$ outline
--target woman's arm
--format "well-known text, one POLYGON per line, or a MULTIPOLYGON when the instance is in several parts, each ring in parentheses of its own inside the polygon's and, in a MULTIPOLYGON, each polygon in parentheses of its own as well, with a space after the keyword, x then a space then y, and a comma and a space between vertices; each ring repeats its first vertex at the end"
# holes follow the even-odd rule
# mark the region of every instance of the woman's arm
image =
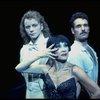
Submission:
POLYGON ((79 67, 74 67, 73 70, 74 75, 75 75, 80 82, 85 88, 88 92, 89 90, 90 95, 91 93, 90 98, 93 99, 100 99, 100 88, 88 75, 79 67))
POLYGON ((15 68, 17 71, 21 72, 26 69, 30 67, 28 66, 32 66, 30 65, 35 62, 37 60, 43 57, 49 57, 53 59, 56 59, 53 57, 57 55, 54 54, 50 52, 58 50, 56 49, 58 48, 51 49, 54 44, 52 45, 43 51, 40 52, 40 51, 33 56, 34 57, 28 58, 28 59, 23 61, 18 64, 15 68))
POLYGON ((26 69, 29 68, 30 65, 37 60, 41 58, 41 56, 40 56, 36 54, 36 55, 33 56, 33 57, 23 61, 18 64, 15 68, 18 72, 21 72, 26 69))

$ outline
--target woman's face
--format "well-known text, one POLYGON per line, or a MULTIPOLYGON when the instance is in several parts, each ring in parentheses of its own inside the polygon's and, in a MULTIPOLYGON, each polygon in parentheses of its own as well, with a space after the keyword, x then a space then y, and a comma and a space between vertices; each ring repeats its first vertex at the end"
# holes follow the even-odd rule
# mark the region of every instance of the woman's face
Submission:
POLYGON ((62 61, 63 60, 67 60, 68 55, 69 51, 69 48, 67 43, 65 42, 61 42, 58 44, 56 44, 56 48, 57 48, 59 49, 55 52, 57 55, 57 59, 62 61))
POLYGON ((25 29, 25 30, 31 39, 35 39, 38 38, 39 34, 40 35, 43 28, 43 27, 37 20, 32 18, 33 19, 25 19, 24 23, 25 29))

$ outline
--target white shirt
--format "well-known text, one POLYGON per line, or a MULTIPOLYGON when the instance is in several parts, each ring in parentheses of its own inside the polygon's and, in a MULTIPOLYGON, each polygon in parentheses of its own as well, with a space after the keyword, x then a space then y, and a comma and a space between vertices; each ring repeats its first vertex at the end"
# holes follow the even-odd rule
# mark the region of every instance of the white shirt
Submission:
POLYGON ((93 48, 88 45, 92 50, 95 56, 95 63, 94 63, 92 58, 91 60, 91 57, 87 50, 77 41, 74 41, 74 42, 71 47, 71 51, 69 53, 68 61, 71 63, 75 64, 82 68, 90 77, 92 79, 97 83, 98 79, 98 58, 96 53, 93 48))
MULTIPOLYGON (((28 44, 24 45, 23 46, 20 51, 20 62, 24 61, 22 60, 27 60, 27 59, 32 57, 36 55, 35 54, 40 50, 42 51, 43 50, 46 48, 46 45, 48 38, 44 38, 43 34, 41 34, 38 39, 34 44, 30 41, 28 44)), ((37 79, 31 82, 28 82, 28 72, 24 73, 22 71, 22 75, 24 76, 26 83, 27 88, 26 91, 26 98, 28 99, 32 98, 30 99, 34 99, 38 98, 39 99, 44 98, 42 90, 43 88, 43 83, 44 83, 42 79, 37 79)), ((41 59, 38 60, 31 64, 35 65, 39 64, 40 60, 41 59)), ((39 71, 38 69, 35 73, 39 73, 37 71, 39 71)))

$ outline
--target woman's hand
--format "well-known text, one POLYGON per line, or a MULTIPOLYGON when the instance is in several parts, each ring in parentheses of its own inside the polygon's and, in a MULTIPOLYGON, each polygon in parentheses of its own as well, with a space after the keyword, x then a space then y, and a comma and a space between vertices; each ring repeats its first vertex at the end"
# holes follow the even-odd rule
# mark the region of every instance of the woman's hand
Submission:
POLYGON ((56 55, 58 54, 52 53, 58 50, 58 48, 55 48, 51 49, 54 45, 53 43, 52 45, 45 49, 45 50, 38 53, 40 57, 49 57, 53 59, 54 59, 58 56, 56 55))

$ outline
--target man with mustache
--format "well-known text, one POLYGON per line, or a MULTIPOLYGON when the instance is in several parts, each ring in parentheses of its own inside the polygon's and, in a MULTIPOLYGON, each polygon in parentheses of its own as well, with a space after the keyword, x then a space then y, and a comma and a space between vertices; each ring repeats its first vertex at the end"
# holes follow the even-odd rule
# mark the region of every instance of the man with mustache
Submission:
MULTIPOLYGON (((88 17, 85 13, 81 12, 77 12, 73 14, 70 20, 71 25, 72 27, 71 26, 71 31, 74 37, 74 42, 71 47, 71 52, 70 50, 68 61, 81 67, 87 74, 92 79, 97 83, 98 83, 98 58, 96 53, 92 47, 88 44, 88 40, 90 29, 89 23, 88 21, 88 17)), ((78 84, 77 94, 77 98, 79 98, 80 93, 80 87, 78 84)), ((85 96, 81 98, 87 97, 85 96)), ((81 90, 84 91, 82 88, 81 90)))

